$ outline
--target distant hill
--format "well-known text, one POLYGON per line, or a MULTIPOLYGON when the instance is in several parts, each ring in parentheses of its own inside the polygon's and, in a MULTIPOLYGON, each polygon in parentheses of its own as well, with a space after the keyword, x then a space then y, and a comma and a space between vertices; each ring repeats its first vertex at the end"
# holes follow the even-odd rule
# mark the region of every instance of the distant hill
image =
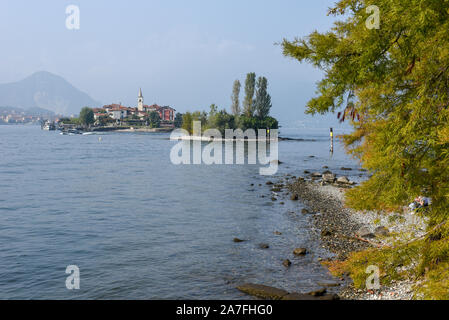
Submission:
POLYGON ((42 111, 48 110, 58 114, 67 115, 78 114, 83 106, 97 107, 101 104, 94 100, 85 93, 79 90, 61 77, 47 72, 37 72, 22 80, 14 83, 0 84, 0 106, 5 106, 31 110, 35 112, 39 110, 42 111))

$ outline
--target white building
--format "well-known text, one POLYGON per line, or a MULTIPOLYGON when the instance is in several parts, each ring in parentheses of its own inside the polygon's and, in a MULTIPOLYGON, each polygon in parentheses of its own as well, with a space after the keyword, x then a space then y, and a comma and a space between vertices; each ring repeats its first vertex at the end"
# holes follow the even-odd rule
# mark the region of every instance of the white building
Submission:
POLYGON ((137 108, 139 112, 140 111, 143 112, 144 110, 144 99, 142 94, 142 90, 140 88, 139 90, 138 100, 138 104, 137 108))

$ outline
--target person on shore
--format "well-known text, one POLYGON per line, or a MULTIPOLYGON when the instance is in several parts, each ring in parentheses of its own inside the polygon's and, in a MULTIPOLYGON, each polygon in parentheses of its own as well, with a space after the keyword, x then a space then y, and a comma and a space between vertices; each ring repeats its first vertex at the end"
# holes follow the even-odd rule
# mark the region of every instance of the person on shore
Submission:
POLYGON ((423 208, 428 207, 431 205, 431 199, 426 197, 420 196, 416 198, 415 198, 414 202, 413 202, 409 205, 409 209, 413 211, 414 212, 415 210, 423 208))

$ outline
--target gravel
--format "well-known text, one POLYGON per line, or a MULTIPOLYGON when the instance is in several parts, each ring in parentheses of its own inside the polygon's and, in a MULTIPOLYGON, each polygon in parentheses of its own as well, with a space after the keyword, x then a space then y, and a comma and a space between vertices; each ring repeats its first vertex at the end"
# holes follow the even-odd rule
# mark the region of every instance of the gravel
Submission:
MULTIPOLYGON (((314 212, 314 224, 320 230, 323 246, 335 254, 338 260, 345 260, 349 253, 366 249, 378 244, 382 245, 391 244, 398 240, 408 240, 424 236, 427 224, 425 220, 405 210, 401 213, 392 213, 371 211, 361 212, 344 207, 344 196, 347 189, 332 185, 325 185, 318 181, 309 181, 301 178, 290 183, 289 190, 292 195, 297 195, 309 211, 314 212), (374 234, 381 227, 388 229, 389 236, 380 236, 370 239, 371 244, 357 239, 360 229, 367 229, 374 234)), ((351 285, 343 289, 339 296, 343 299, 358 300, 409 300, 413 298, 413 287, 420 284, 410 280, 394 282, 389 286, 382 286, 380 290, 372 291, 356 289, 351 285)))

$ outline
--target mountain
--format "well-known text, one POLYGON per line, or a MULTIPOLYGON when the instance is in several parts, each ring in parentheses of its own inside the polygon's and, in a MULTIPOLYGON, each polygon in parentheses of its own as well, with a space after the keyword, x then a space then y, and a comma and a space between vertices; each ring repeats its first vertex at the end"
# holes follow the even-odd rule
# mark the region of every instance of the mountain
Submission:
POLYGON ((43 109, 51 111, 57 114, 68 115, 79 114, 81 108, 86 106, 93 107, 97 107, 101 104, 94 100, 85 93, 79 90, 61 77, 48 72, 37 72, 18 82, 4 84, 0 84, 0 106, 6 106, 19 108, 36 110, 43 109))

